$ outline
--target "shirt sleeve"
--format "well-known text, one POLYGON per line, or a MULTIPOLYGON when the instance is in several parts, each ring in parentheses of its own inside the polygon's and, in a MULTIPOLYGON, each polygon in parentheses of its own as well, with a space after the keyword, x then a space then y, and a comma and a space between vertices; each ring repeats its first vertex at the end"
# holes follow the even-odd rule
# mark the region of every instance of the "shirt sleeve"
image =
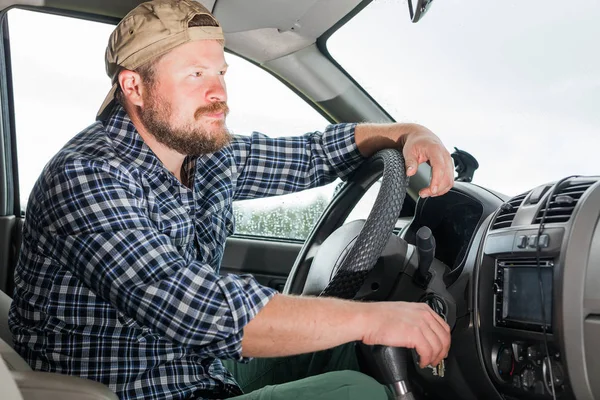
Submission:
POLYGON ((348 124, 329 125, 324 132, 315 132, 295 137, 271 138, 256 132, 249 136, 236 136, 232 144, 234 160, 234 172, 232 177, 235 185, 234 199, 238 200, 279 195, 324 185, 333 181, 338 177, 345 180, 360 164, 364 159, 357 148, 354 135, 356 124, 348 124))
POLYGON ((121 312, 180 346, 192 348, 199 353, 221 358, 231 358, 242 360, 241 347, 244 326, 265 306, 276 291, 258 284, 251 276, 220 276, 208 265, 197 262, 186 263, 172 243, 169 236, 160 232, 148 217, 144 205, 143 190, 130 175, 104 163, 77 161, 66 165, 52 180, 44 207, 50 211, 42 217, 47 239, 40 244, 94 292, 121 312))

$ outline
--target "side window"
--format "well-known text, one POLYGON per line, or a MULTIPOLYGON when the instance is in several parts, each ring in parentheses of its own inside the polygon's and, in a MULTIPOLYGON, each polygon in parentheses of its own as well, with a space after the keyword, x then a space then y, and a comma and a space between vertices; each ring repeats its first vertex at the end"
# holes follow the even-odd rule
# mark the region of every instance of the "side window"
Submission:
MULTIPOLYGON (((228 117, 227 125, 235 134, 248 134, 255 131, 274 137, 298 135, 308 132, 324 129, 328 123, 319 113, 278 80, 267 72, 244 60, 231 54, 226 54, 227 61, 230 66, 226 78, 231 112, 228 117)), ((326 186, 305 191, 271 198, 239 201, 233 204, 236 222, 236 234, 300 240, 305 239, 331 199, 336 185, 335 182, 326 186)))
POLYGON ((15 113, 15 123, 18 158, 19 186, 21 209, 25 210, 27 200, 35 182, 44 166, 50 159, 70 138, 93 122, 98 108, 110 87, 110 82, 104 70, 104 53, 113 25, 19 9, 14 8, 7 13, 9 27, 12 79, 15 113), (72 32, 85 32, 85 35, 77 35, 72 32))
MULTIPOLYGON (((24 211, 31 190, 44 165, 70 138, 93 122, 97 111, 111 84, 104 71, 104 51, 114 25, 18 9, 8 11, 15 108, 21 207, 24 211), (44 35, 32 35, 32 27, 38 27, 44 35), (73 32, 86 32, 86 35, 73 35, 73 32)), ((227 125, 235 134, 248 134, 255 130, 271 136, 289 136, 324 129, 328 122, 316 111, 273 76, 242 58, 227 53, 226 58, 230 66, 227 76, 230 112, 227 125)), ((238 234, 300 240, 305 239, 332 196, 335 184, 281 197, 237 202, 234 206, 238 234)))

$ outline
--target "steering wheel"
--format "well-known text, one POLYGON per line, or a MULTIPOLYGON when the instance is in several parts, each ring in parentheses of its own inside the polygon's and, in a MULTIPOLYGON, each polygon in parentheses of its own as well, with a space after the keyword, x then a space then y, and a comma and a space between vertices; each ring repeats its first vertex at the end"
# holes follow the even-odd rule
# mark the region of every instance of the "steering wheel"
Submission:
POLYGON ((327 296, 349 299, 354 298, 369 273, 374 267, 390 238, 403 206, 408 184, 403 155, 396 149, 386 149, 378 152, 362 164, 324 213, 313 229, 298 256, 287 281, 284 293, 327 296), (381 175, 383 169, 380 191, 366 221, 355 221, 340 227, 354 206, 366 191, 381 175))
MULTIPOLYGON (((389 243, 393 243, 392 236, 393 230, 402 209, 408 186, 404 158, 398 150, 386 149, 377 153, 364 163, 349 180, 347 185, 335 198, 315 226, 298 257, 287 281, 284 293, 316 295, 350 299, 355 297, 389 243), (383 169, 380 191, 366 221, 356 221, 340 226, 365 191, 378 179, 383 169)), ((383 384, 392 385, 392 389, 400 399, 415 399, 407 387, 407 367, 409 356, 406 349, 383 346, 367 346, 361 343, 358 347, 363 361, 373 377, 383 384)))

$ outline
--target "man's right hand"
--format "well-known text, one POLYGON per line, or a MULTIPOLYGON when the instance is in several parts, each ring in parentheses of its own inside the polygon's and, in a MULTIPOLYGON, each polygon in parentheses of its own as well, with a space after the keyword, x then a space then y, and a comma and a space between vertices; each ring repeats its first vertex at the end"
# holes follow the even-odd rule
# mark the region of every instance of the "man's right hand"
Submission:
POLYGON ((361 340, 366 344, 379 344, 397 347, 414 348, 420 356, 420 364, 421 368, 431 365, 436 366, 447 356, 450 345, 450 329, 446 322, 425 303, 393 302, 365 303, 364 305, 371 309, 367 318, 371 321, 365 325, 368 330, 361 340))
POLYGON ((367 303, 329 298, 302 297, 277 294, 245 327, 242 342, 242 354, 247 357, 277 357, 312 352, 327 349, 352 341, 362 341, 366 344, 376 344, 417 349, 421 367, 438 364, 448 354, 450 343, 450 327, 429 306, 423 303, 393 302, 367 303))

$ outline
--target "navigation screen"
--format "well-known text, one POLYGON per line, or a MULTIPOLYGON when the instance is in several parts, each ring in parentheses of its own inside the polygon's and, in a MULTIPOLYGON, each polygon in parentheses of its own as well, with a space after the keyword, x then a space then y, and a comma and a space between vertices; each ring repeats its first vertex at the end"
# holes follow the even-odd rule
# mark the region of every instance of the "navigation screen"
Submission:
MULTIPOLYGON (((532 324, 543 325, 540 291, 537 268, 533 267, 514 267, 504 269, 504 284, 503 319, 510 321, 532 324)), ((542 267, 541 272, 544 293, 546 325, 552 326, 552 268, 542 267)))

